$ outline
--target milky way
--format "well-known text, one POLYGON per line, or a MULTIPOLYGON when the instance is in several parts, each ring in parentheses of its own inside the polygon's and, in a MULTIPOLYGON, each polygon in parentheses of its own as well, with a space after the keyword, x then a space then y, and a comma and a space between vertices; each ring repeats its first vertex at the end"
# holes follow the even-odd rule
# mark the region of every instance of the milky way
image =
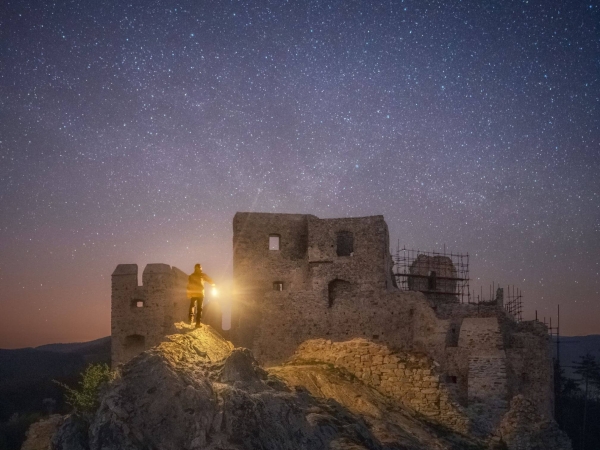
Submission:
POLYGON ((525 318, 556 316, 556 305, 561 304, 561 334, 600 333, 600 83, 600 15, 598 2, 516 1, 481 2, 421 1, 141 1, 18 1, 6 1, 0 11, 0 303, 0 347, 12 347, 97 338, 110 333, 110 275, 117 263, 165 262, 190 272, 197 260, 220 285, 231 279, 232 218, 236 211, 311 213, 323 218, 384 214, 393 243, 428 250, 450 250, 470 253, 472 287, 513 284, 524 290, 525 318))

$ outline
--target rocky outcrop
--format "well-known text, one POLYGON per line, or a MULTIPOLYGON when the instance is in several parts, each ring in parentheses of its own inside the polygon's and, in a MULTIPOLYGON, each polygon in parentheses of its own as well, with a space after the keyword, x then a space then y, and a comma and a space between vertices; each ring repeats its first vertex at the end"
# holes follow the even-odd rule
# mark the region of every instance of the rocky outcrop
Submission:
POLYGON ((511 402, 510 409, 503 418, 497 431, 496 441, 504 442, 509 450, 571 450, 571 444, 569 439, 564 432, 562 432, 554 421, 548 420, 539 415, 536 407, 532 402, 521 395, 516 395, 511 402))
POLYGON ((404 406, 362 382, 349 372, 333 365, 315 361, 309 364, 297 361, 280 367, 269 368, 268 372, 285 381, 288 386, 307 389, 312 396, 337 402, 351 412, 364 420, 377 440, 385 448, 418 449, 472 449, 483 448, 483 443, 452 431, 429 420, 413 410, 404 406))
POLYGON ((65 419, 60 427, 52 438, 50 448, 55 449, 82 450, 87 450, 89 445, 88 443, 89 437, 89 422, 87 417, 80 416, 76 414, 72 414, 65 417, 65 419))
POLYGON ((52 437, 64 421, 64 417, 60 415, 56 414, 32 424, 29 428, 26 434, 26 439, 21 448, 21 450, 48 450, 52 437))
MULTIPOLYGON (((406 406, 398 395, 381 387, 397 372, 383 372, 378 385, 367 377, 356 375, 367 372, 341 363, 345 360, 329 362, 327 355, 312 351, 310 360, 298 357, 282 366, 265 369, 260 367, 249 350, 232 346, 207 325, 193 330, 181 324, 177 333, 167 337, 166 341, 134 358, 122 367, 120 376, 104 392, 99 410, 86 426, 73 415, 65 421, 52 440, 52 450, 144 450, 148 449, 175 450, 239 450, 264 449, 268 450, 335 449, 341 450, 388 449, 422 450, 487 449, 484 442, 459 433, 416 410, 410 400, 406 406)), ((432 383, 426 376, 436 376, 426 372, 430 368, 411 366, 397 382, 432 383)), ((356 348, 359 361, 363 347, 373 350, 371 363, 377 366, 380 355, 384 364, 402 364, 374 351, 375 347, 361 341, 345 343, 350 348, 356 348)), ((437 389, 437 402, 443 398, 437 382, 435 386, 421 385, 422 389, 437 389)), ((422 399, 430 404, 433 397, 422 399)))
MULTIPOLYGON (((307 390, 291 388, 259 367, 249 351, 244 349, 233 349, 230 343, 220 338, 210 327, 203 326, 199 329, 167 337, 167 341, 135 358, 123 367, 121 377, 113 383, 103 397, 101 405, 90 426, 88 448, 94 450, 133 449, 258 449, 378 449, 383 448, 363 420, 336 402, 324 401, 311 396, 307 390)), ((69 450, 64 444, 54 449, 69 450)))

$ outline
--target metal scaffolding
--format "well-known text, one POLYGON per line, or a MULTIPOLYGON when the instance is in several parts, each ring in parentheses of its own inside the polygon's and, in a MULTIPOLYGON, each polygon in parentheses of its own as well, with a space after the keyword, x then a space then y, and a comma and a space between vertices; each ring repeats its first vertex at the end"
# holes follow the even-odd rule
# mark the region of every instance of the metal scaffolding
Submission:
POLYGON ((512 289, 509 284, 507 291, 506 301, 504 303, 504 307, 507 312, 518 322, 522 322, 522 292, 519 288, 515 288, 513 284, 512 289))
POLYGON ((393 273, 399 289, 417 291, 424 293, 430 298, 451 302, 470 302, 469 279, 469 254, 464 254, 441 252, 431 252, 402 248, 398 242, 397 249, 393 257, 394 263, 393 273))

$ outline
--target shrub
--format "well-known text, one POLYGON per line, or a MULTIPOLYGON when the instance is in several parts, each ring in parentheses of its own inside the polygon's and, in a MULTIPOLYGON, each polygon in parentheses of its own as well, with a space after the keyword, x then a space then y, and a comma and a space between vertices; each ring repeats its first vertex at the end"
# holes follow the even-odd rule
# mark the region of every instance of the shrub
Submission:
POLYGON ((114 378, 114 374, 110 369, 107 364, 89 364, 82 375, 82 381, 79 382, 79 389, 74 389, 60 382, 54 381, 65 389, 66 402, 73 407, 76 411, 84 413, 94 413, 97 409, 99 405, 99 395, 101 387, 109 382, 114 378))

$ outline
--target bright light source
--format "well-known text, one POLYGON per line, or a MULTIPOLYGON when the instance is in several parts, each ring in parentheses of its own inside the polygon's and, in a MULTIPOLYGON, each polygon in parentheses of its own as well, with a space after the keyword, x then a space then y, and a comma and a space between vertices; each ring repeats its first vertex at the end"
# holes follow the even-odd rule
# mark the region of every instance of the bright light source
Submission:
POLYGON ((213 297, 218 297, 218 292, 217 288, 213 286, 212 289, 211 293, 213 297))

